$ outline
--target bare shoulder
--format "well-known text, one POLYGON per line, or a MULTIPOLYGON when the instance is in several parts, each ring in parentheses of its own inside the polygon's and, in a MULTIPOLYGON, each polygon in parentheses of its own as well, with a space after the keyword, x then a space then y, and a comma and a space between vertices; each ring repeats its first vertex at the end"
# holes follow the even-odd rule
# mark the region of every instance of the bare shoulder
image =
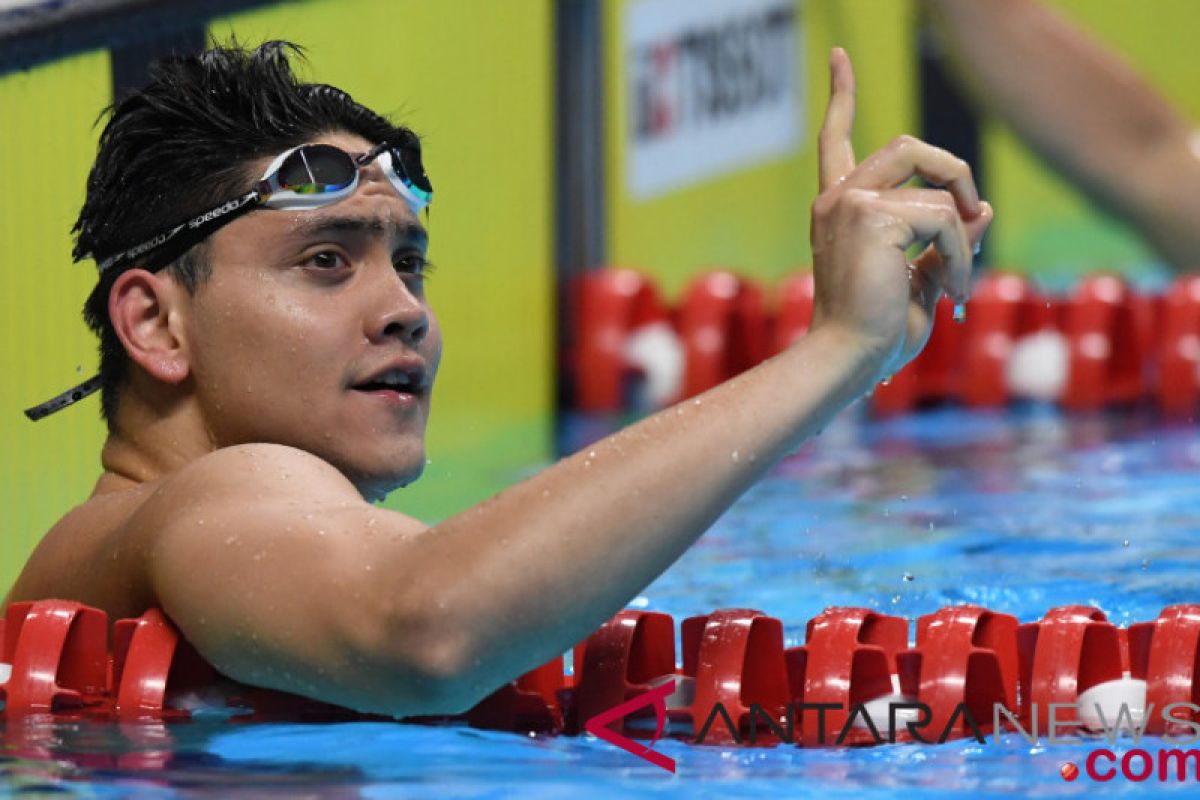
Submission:
POLYGON ((285 572, 292 566, 319 564, 330 565, 371 545, 372 538, 361 534, 375 527, 416 531, 426 527, 418 521, 367 503, 347 477, 326 461, 306 451, 283 445, 256 443, 223 448, 200 458, 162 482, 130 520, 129 536, 146 550, 147 569, 159 595, 173 595, 183 586, 196 584, 186 576, 197 565, 220 571, 221 576, 265 576, 273 565, 285 572))
POLYGON ((416 519, 367 503, 347 478, 331 464, 303 450, 280 445, 250 444, 220 449, 192 463, 163 482, 130 520, 129 541, 142 550, 148 593, 210 662, 236 680, 295 691, 308 689, 285 676, 332 669, 345 651, 347 637, 356 637, 370 598, 385 597, 388 583, 406 579, 402 569, 384 570, 382 564, 394 563, 406 544, 428 528, 416 519))
POLYGON ((221 448, 192 462, 163 481, 158 489, 147 501, 147 506, 162 505, 170 506, 218 503, 249 496, 261 501, 281 498, 300 497, 312 500, 357 501, 364 502, 353 485, 341 472, 324 460, 303 449, 278 444, 254 443, 221 448))
MULTIPOLYGON (((350 531, 378 524, 377 516, 386 516, 388 525, 417 531, 425 526, 413 519, 369 505, 340 471, 307 451, 275 444, 249 444, 219 449, 152 483, 96 495, 67 513, 46 533, 13 586, 8 600, 29 600, 53 597, 76 600, 105 610, 115 617, 139 614, 150 606, 164 604, 163 591, 198 586, 187 578, 190 566, 216 570, 231 578, 259 565, 253 557, 267 550, 285 560, 289 551, 295 562, 323 558, 336 565, 339 555, 325 552, 327 545, 321 541, 326 528, 350 531)), ((339 539, 338 551, 358 549, 352 536, 339 539)))

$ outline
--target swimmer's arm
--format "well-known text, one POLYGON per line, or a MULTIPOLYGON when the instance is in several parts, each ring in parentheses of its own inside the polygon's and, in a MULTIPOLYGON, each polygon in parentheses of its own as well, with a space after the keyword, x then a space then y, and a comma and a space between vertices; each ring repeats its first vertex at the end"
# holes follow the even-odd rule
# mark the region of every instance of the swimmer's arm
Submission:
POLYGON ((1114 53, 1047 7, 1031 0, 924 0, 965 85, 1051 165, 1136 226, 1165 259, 1178 269, 1200 268, 1200 237, 1195 221, 1200 218, 1200 165, 1195 128, 1114 53))
POLYGON ((204 657, 227 676, 244 683, 287 691, 362 710, 402 716, 462 712, 498 687, 575 645, 613 615, 685 551, 721 513, 775 461, 816 432, 876 379, 879 361, 856 338, 832 325, 810 333, 786 352, 698 398, 655 415, 430 528, 402 514, 369 505, 337 470, 308 453, 270 444, 221 449, 185 469, 133 522, 146 546, 146 567, 157 601, 204 657))
POLYGON ((347 480, 313 456, 283 447, 256 445, 219 451, 184 469, 148 529, 155 544, 148 559, 152 583, 166 610, 206 657, 235 679, 301 693, 346 705, 400 715, 462 711, 496 688, 580 642, 679 557, 729 505, 779 459, 821 429, 837 412, 915 355, 927 337, 934 307, 943 289, 960 300, 968 290, 971 248, 991 218, 962 162, 912 139, 901 139, 857 165, 849 138, 855 100, 849 63, 839 51, 833 58, 834 90, 820 140, 822 193, 813 206, 813 238, 817 296, 813 330, 788 350, 696 398, 667 409, 426 530, 408 517, 362 503, 347 480), (946 191, 901 188, 916 172, 950 188, 946 191), (904 251, 918 240, 936 243, 916 261, 911 279, 904 251))

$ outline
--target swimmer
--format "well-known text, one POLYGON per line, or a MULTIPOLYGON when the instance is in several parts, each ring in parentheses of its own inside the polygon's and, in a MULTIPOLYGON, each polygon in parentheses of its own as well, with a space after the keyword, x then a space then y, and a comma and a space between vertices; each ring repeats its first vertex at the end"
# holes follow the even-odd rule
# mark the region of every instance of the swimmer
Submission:
POLYGON ((831 56, 832 92, 819 144, 821 189, 811 215, 817 304, 810 332, 783 353, 692 400, 655 414, 434 527, 371 503, 418 478, 425 463, 424 434, 442 349, 441 331, 423 289, 428 238, 419 213, 432 196, 417 138, 329 87, 298 84, 289 67, 290 46, 274 42, 251 52, 226 47, 159 65, 146 88, 115 105, 104 131, 79 220, 76 254, 96 259, 102 275, 86 310, 102 339, 102 405, 110 430, 101 454, 103 471, 90 498, 56 523, 31 556, 7 601, 70 598, 125 618, 159 606, 210 663, 237 681, 394 716, 462 712, 498 687, 585 639, 679 557, 740 494, 841 410, 914 357, 929 337, 935 303, 943 292, 962 302, 969 292, 972 250, 992 219, 964 161, 915 139, 902 138, 858 163, 850 142, 855 102, 851 63, 840 49, 831 56), (905 188, 915 174, 943 188, 905 188), (930 243, 910 269, 906 249, 930 243))
POLYGON ((1171 266, 1180 271, 1200 269, 1200 231, 1194 222, 1200 217, 1200 131, 1108 48, 1036 0, 922 0, 966 88, 1062 175, 1135 227, 1171 266))

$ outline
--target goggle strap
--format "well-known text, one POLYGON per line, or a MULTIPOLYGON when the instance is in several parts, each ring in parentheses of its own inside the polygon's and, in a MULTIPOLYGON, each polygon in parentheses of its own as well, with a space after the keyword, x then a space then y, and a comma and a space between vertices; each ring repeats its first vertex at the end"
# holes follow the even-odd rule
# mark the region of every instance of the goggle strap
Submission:
POLYGON ((25 410, 24 414, 31 420, 35 422, 75 403, 94 393, 101 388, 100 375, 95 375, 82 383, 36 406, 25 410))
POLYGON ((132 259, 144 253, 163 247, 173 240, 182 231, 186 229, 196 232, 202 229, 218 227, 230 221, 250 203, 260 200, 261 195, 257 184, 254 189, 240 197, 209 210, 186 222, 177 225, 168 232, 157 236, 118 254, 105 258, 96 265, 101 274, 118 263, 132 259))

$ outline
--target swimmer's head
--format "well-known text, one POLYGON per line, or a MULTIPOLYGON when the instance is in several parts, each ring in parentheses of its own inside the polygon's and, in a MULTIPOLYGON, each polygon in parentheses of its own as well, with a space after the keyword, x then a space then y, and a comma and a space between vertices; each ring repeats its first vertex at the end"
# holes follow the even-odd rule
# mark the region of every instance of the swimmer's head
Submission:
MULTIPOLYGON (((77 235, 73 256, 77 261, 90 256, 100 259, 143 241, 243 191, 258 177, 251 167, 262 159, 313 139, 317 134, 338 130, 352 132, 374 143, 398 136, 403 130, 332 86, 300 82, 290 68, 289 56, 300 52, 297 46, 276 40, 249 51, 233 43, 212 48, 197 56, 163 59, 152 66, 147 85, 120 98, 111 106, 87 186, 86 199, 73 230, 77 235)), ((107 271, 84 304, 84 320, 100 338, 101 412, 112 429, 121 384, 126 379, 130 361, 108 318, 108 293, 122 269, 107 271)), ((165 267, 192 292, 210 273, 202 242, 165 267)))
MULTIPOLYGON (((84 319, 100 338, 101 407, 110 430, 116 432, 121 398, 135 378, 154 389, 155 373, 109 316, 121 288, 143 269, 170 282, 183 310, 183 338, 190 337, 189 390, 206 412, 205 431, 217 447, 244 441, 268 441, 299 446, 323 456, 349 474, 362 473, 374 494, 415 478, 423 464, 423 412, 418 426, 405 421, 406 454, 371 452, 372 441, 354 441, 354 431, 336 429, 337 409, 324 397, 289 383, 301 375, 314 387, 323 377, 384 391, 379 384, 399 380, 431 382, 440 353, 440 336, 418 283, 424 267, 425 236, 412 206, 382 179, 387 157, 363 165, 361 185, 335 206, 301 212, 261 210, 246 215, 164 262, 163 249, 153 248, 105 269, 84 307, 84 319), (390 284, 375 276, 371 298, 359 290, 365 278, 350 290, 330 276, 337 270, 305 267, 304 283, 287 284, 283 259, 309 256, 283 251, 300 243, 298 226, 318 227, 322 219, 344 234, 356 226, 363 239, 389 248, 390 284), (335 324, 352 330, 338 341, 317 341, 335 324), (257 356, 293 363, 263 365, 257 356), (314 271, 328 284, 317 292, 314 271), (339 376, 317 374, 328 364, 339 376), (345 438, 343 453, 330 439, 345 438), (271 303, 287 312, 272 317, 271 303)), ((331 86, 299 82, 287 60, 299 49, 285 42, 271 42, 249 51, 233 45, 156 63, 146 86, 119 99, 110 110, 76 227, 75 260, 91 257, 99 262, 153 240, 176 226, 246 193, 284 152, 304 144, 325 143, 356 156, 382 143, 404 141, 420 155, 416 137, 331 86)), ((377 438, 387 438, 395 413, 371 420, 372 405, 364 413, 377 438)))

